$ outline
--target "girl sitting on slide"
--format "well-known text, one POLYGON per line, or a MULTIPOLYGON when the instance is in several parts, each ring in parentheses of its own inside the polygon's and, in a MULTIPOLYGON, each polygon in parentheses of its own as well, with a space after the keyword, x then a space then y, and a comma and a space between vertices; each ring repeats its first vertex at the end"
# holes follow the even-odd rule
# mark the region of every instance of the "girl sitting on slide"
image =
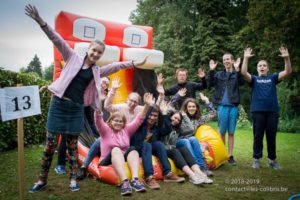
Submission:
POLYGON ((139 156, 138 152, 134 148, 129 146, 130 138, 136 131, 144 120, 146 113, 148 109, 149 105, 154 103, 153 95, 147 92, 144 96, 144 101, 145 105, 141 112, 137 115, 133 121, 129 123, 126 123, 126 119, 124 113, 120 112, 116 112, 112 113, 107 122, 105 123, 100 112, 96 112, 95 117, 96 121, 96 125, 98 129, 101 136, 101 160, 100 165, 105 166, 112 164, 114 169, 118 175, 121 181, 121 195, 130 195, 132 192, 132 188, 138 192, 142 192, 146 191, 143 183, 139 181, 138 177, 139 167, 140 165, 139 160, 139 156), (130 183, 125 171, 125 161, 127 161, 132 175, 132 179, 130 183))

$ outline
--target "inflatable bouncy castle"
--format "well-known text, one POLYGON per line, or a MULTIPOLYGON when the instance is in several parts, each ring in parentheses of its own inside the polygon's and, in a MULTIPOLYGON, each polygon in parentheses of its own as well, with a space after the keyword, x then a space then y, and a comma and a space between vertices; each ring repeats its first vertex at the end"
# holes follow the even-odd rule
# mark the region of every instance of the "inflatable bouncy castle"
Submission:
MULTIPOLYGON (((156 94, 156 76, 153 68, 163 65, 164 56, 163 52, 152 49, 152 37, 153 31, 152 27, 146 26, 140 26, 123 24, 104 20, 89 18, 66 12, 60 12, 55 21, 55 29, 68 43, 76 52, 84 57, 86 54, 90 41, 97 39, 102 41, 107 45, 104 54, 97 63, 99 67, 114 62, 132 60, 142 60, 145 56, 149 56, 146 63, 142 66, 134 69, 122 70, 110 76, 110 78, 118 77, 121 82, 121 86, 115 96, 114 103, 124 103, 129 93, 133 91, 137 92, 142 96, 146 91, 156 94)), ((227 160, 227 153, 224 145, 216 131, 208 126, 201 126, 197 131, 196 136, 200 142, 208 169, 213 169, 219 167, 223 162, 227 160)), ((99 161, 99 157, 95 157, 88 167, 89 173, 104 182, 116 185, 120 183, 118 176, 111 166, 98 166, 99 161)), ((89 141, 84 141, 79 139, 78 145, 79 165, 81 165, 87 155, 89 149, 89 145, 95 140, 89 126, 86 121, 84 135, 90 137, 89 141)), ((54 80, 59 77, 64 65, 64 61, 57 49, 54 49, 54 80)), ((154 177, 159 180, 163 178, 162 170, 159 162, 157 158, 152 155, 152 160, 154 172, 154 177)), ((173 161, 169 159, 173 172, 183 175, 184 173, 175 167, 173 161)), ((141 164, 139 175, 143 179, 143 169, 141 164)), ((131 178, 130 171, 126 165, 127 176, 131 178)))

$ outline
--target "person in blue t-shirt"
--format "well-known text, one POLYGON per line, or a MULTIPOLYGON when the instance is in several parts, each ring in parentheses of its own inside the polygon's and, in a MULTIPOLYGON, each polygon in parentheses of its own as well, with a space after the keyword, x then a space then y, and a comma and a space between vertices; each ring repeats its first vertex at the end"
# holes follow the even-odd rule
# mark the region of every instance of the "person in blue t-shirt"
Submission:
POLYGON ((250 85, 252 89, 251 96, 251 104, 250 109, 252 117, 253 123, 253 132, 254 136, 253 147, 253 162, 252 167, 256 169, 260 168, 260 161, 262 157, 264 132, 266 131, 267 147, 269 166, 274 169, 279 169, 281 168, 276 159, 276 136, 278 121, 278 109, 279 111, 278 105, 276 89, 276 85, 282 80, 291 74, 292 70, 291 65, 289 54, 287 49, 283 47, 279 48, 281 58, 284 58, 285 66, 284 70, 279 73, 275 73, 271 75, 268 75, 269 67, 267 61, 261 60, 258 62, 257 67, 258 76, 255 76, 248 73, 248 62, 250 57, 254 56, 251 48, 246 48, 244 52, 244 58, 241 72, 244 78, 250 85))

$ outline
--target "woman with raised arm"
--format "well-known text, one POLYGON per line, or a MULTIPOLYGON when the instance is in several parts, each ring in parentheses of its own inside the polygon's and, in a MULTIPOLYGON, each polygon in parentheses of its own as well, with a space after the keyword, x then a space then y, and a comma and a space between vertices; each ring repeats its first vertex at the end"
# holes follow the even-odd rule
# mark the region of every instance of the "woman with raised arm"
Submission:
POLYGON ((134 61, 122 62, 117 62, 100 68, 96 64, 103 54, 105 49, 105 45, 102 41, 96 40, 91 42, 84 58, 75 53, 75 52, 60 35, 51 28, 40 16, 37 9, 30 4, 25 7, 25 13, 39 24, 41 28, 52 42, 61 54, 65 62, 64 68, 62 69, 60 77, 46 88, 53 94, 50 104, 47 121, 47 140, 43 154, 39 179, 28 192, 34 193, 39 191, 47 186, 48 174, 56 145, 56 139, 59 134, 67 135, 67 148, 69 153, 70 175, 70 190, 74 192, 80 189, 76 181, 77 167, 77 144, 78 136, 83 129, 84 121, 84 106, 91 106, 96 110, 100 109, 100 103, 101 89, 100 84, 100 77, 104 77, 123 69, 141 65, 145 63, 147 58, 139 62, 134 61))
POLYGON ((277 170, 281 168, 281 167, 276 160, 276 137, 278 122, 278 110, 279 112, 278 103, 276 89, 276 85, 282 80, 291 74, 292 70, 291 65, 289 54, 287 49, 283 47, 279 48, 281 58, 284 58, 285 66, 284 70, 278 73, 275 73, 271 75, 268 75, 269 67, 267 61, 261 60, 258 62, 257 67, 258 76, 252 75, 248 73, 248 63, 249 59, 253 56, 251 48, 246 48, 244 52, 244 58, 242 66, 241 72, 245 80, 249 83, 252 90, 251 95, 251 104, 250 109, 252 117, 253 125, 253 133, 254 137, 253 146, 253 162, 252 167, 256 169, 260 168, 263 149, 263 142, 264 132, 266 132, 267 147, 268 155, 268 159, 269 167, 277 170))
POLYGON ((112 164, 113 167, 119 177, 121 181, 121 195, 130 195, 132 192, 132 188, 138 192, 142 192, 146 190, 143 183, 139 181, 138 177, 139 167, 139 155, 135 148, 130 146, 130 138, 136 131, 143 122, 147 111, 150 105, 155 103, 151 93, 145 93, 144 97, 144 101, 145 105, 139 114, 135 118, 132 122, 127 123, 125 115, 122 111, 114 111, 109 118, 106 124, 102 117, 101 113, 97 112, 95 115, 96 123, 98 129, 101 136, 101 160, 100 165, 105 166, 112 164), (129 182, 128 178, 125 171, 125 161, 127 161, 132 175, 132 180, 129 182))
POLYGON ((212 104, 206 96, 200 93, 200 97, 202 101, 204 101, 208 109, 209 113, 206 115, 202 115, 199 104, 197 103, 195 99, 191 98, 187 98, 182 105, 181 112, 183 117, 181 125, 181 129, 178 140, 175 146, 179 147, 186 146, 192 154, 197 163, 200 167, 203 172, 207 174, 207 176, 213 176, 213 172, 207 169, 202 153, 202 151, 198 139, 193 135, 199 126, 215 118, 216 116, 216 111, 212 104))

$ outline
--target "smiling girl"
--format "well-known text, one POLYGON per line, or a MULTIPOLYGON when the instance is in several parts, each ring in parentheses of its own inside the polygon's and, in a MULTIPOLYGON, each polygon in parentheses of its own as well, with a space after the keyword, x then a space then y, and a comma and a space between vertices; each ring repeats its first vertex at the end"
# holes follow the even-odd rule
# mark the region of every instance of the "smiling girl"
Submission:
POLYGON ((147 111, 150 105, 154 103, 153 95, 147 92, 144 96, 144 102, 145 104, 142 110, 135 118, 131 123, 127 123, 124 113, 119 111, 112 113, 106 124, 104 121, 101 113, 97 112, 95 116, 96 122, 97 127, 101 136, 101 160, 100 165, 105 166, 112 164, 121 181, 121 195, 130 195, 132 192, 132 188, 138 192, 142 192, 146 191, 143 183, 139 181, 138 177, 139 165, 139 156, 138 152, 133 148, 135 147, 130 147, 130 138, 136 131, 144 120, 147 111), (125 161, 127 161, 132 175, 132 179, 130 183, 126 175, 125 168, 125 161))
POLYGON ((57 138, 59 134, 66 135, 67 147, 69 155, 70 173, 70 190, 73 192, 78 191, 80 188, 76 181, 77 169, 77 160, 78 156, 77 147, 78 136, 82 131, 84 127, 84 106, 91 106, 98 111, 100 107, 101 88, 100 85, 100 78, 107 76, 120 70, 144 64, 147 58, 140 62, 133 61, 123 62, 116 62, 100 68, 96 63, 102 56, 105 50, 105 45, 102 41, 98 40, 91 41, 85 57, 78 55, 61 36, 50 27, 40 16, 37 9, 30 4, 25 7, 25 14, 35 20, 60 53, 65 61, 65 65, 61 72, 60 77, 47 87, 43 87, 40 91, 46 88, 53 94, 50 104, 48 113, 46 126, 47 130, 47 140, 41 161, 41 169, 38 182, 28 191, 34 193, 39 191, 47 186, 48 175, 56 145, 57 138))

